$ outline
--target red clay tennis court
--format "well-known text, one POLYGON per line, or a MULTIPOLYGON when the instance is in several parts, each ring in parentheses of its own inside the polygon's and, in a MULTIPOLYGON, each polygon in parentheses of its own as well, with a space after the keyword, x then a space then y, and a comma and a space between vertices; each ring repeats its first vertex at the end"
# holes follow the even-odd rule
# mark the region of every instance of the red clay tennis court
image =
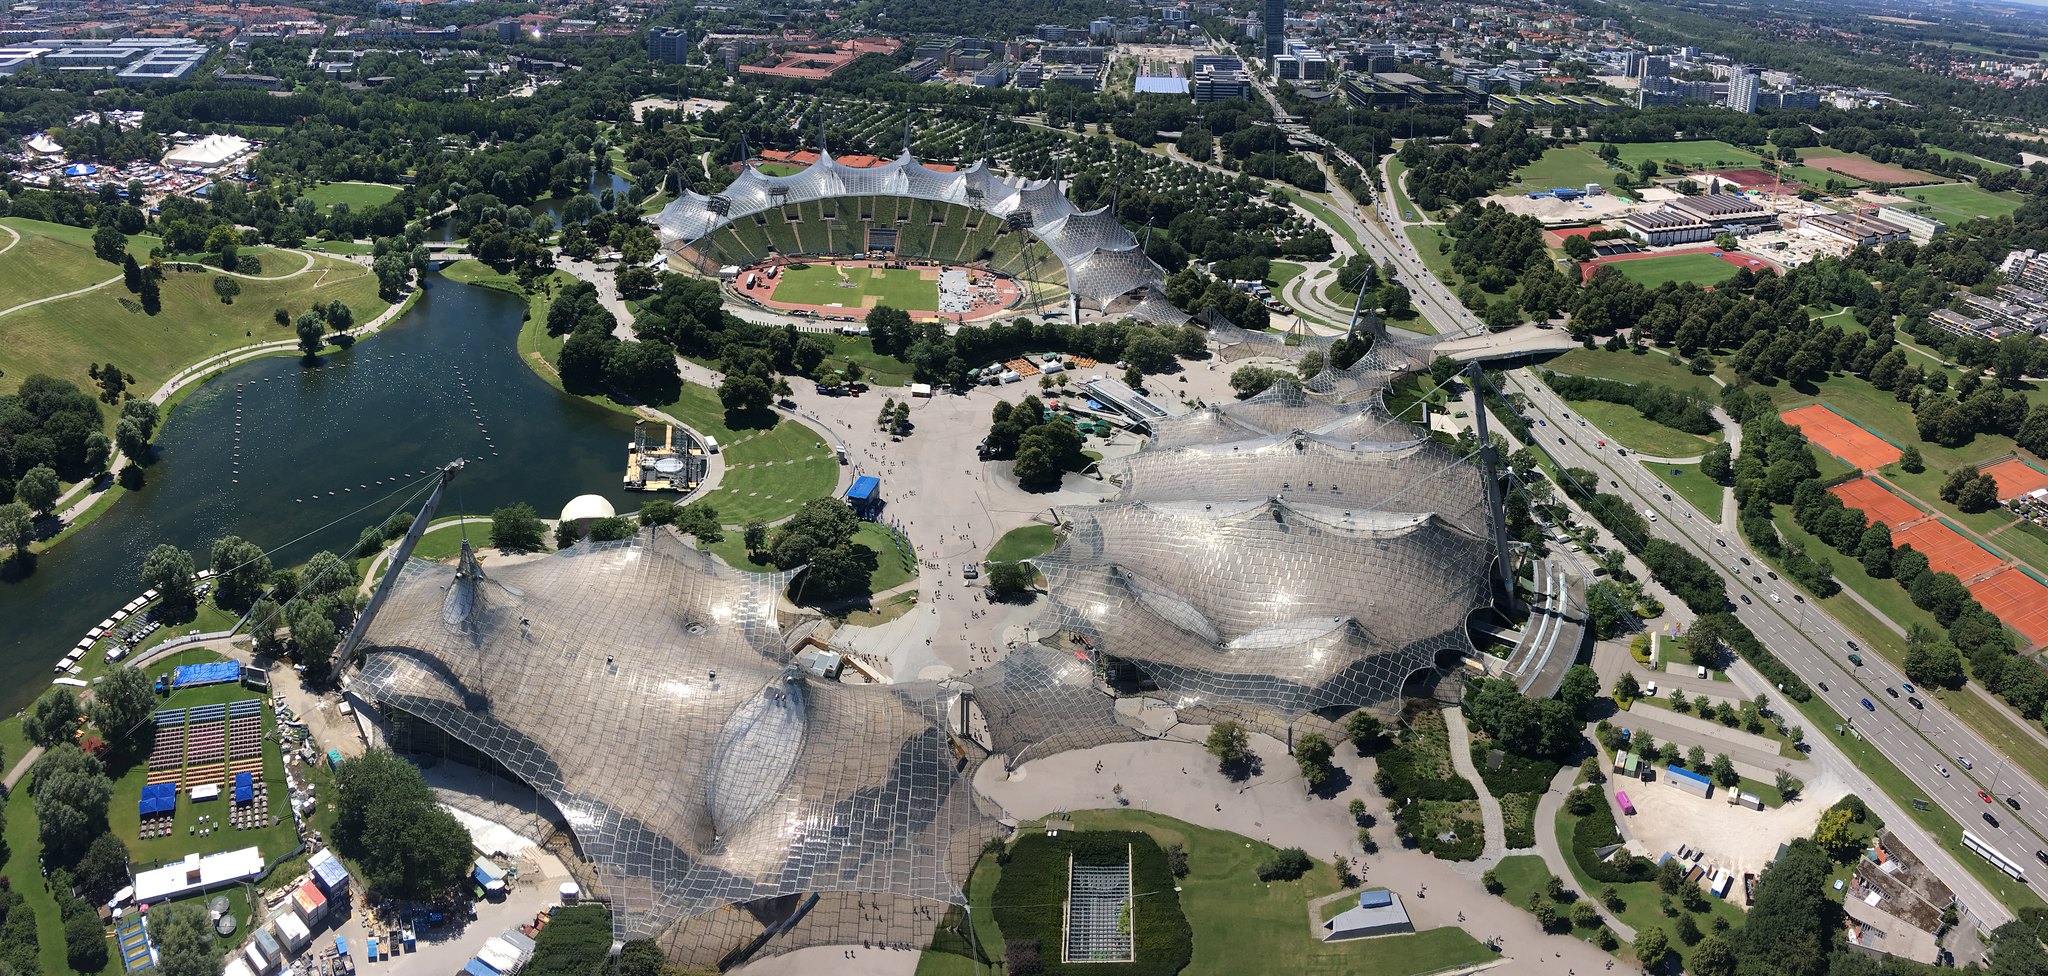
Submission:
POLYGON ((1980 473, 1992 475, 1997 482, 1999 499, 2004 500, 2013 499, 2043 488, 2048 488, 2048 474, 2017 458, 2009 458, 1980 469, 1980 473))
POLYGON ((1800 429, 1809 440, 1829 453, 1862 470, 1873 470, 1898 460, 1902 456, 1899 449, 1821 404, 1811 404, 1780 414, 1783 422, 1800 429))
POLYGON ((1841 499, 1845 507, 1863 510, 1869 521, 1893 528, 1922 517, 1926 514, 1915 506, 1871 479, 1858 477, 1828 489, 1841 499))
POLYGON ((2008 626, 2021 634, 2034 648, 2048 643, 2048 588, 2018 569, 2006 569, 1969 588, 1976 600, 2008 626))
POLYGON ((1974 577, 1988 573, 1998 568, 2003 563, 1998 557, 1936 520, 1930 520, 1893 532, 1894 546, 1909 544, 1928 558, 1931 568, 1939 572, 1948 572, 1967 582, 1974 577))

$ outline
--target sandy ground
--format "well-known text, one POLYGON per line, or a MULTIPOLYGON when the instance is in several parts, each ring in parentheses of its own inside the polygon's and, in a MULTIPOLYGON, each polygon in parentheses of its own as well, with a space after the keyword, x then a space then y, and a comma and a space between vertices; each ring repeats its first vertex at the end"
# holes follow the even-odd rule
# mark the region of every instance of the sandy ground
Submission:
POLYGON ((1549 197, 1530 199, 1524 194, 1503 194, 1486 198, 1487 202, 1499 204, 1511 213, 1533 216, 1547 225, 1578 223, 1590 220, 1603 220, 1622 216, 1633 210, 1633 205, 1621 198, 1608 194, 1587 197, 1568 202, 1549 197))
POLYGON ((1616 816, 1633 851, 1651 858, 1686 847, 1705 852, 1710 863, 1736 873, 1760 872, 1782 843, 1810 835, 1821 814, 1847 792, 1832 776, 1824 773, 1790 804, 1761 811, 1728 804, 1727 793, 1717 788, 1711 798, 1703 799, 1662 782, 1640 782, 1616 777, 1606 787, 1610 805, 1614 789, 1626 791, 1638 812, 1635 817, 1616 816))

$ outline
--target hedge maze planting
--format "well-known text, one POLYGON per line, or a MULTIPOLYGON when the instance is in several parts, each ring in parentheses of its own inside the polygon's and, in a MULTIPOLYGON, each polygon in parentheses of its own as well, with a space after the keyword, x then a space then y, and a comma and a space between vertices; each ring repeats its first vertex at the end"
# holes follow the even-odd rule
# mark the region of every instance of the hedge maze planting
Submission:
POLYGON ((1165 853, 1149 835, 1141 832, 1063 832, 1057 837, 1028 832, 1010 848, 993 901, 996 920, 1006 942, 1005 954, 1014 970, 1019 959, 1035 954, 1042 961, 1043 972, 1057 976, 1176 976, 1191 960, 1193 937, 1183 913, 1165 853), (1064 963, 1061 954, 1070 853, 1075 864, 1122 864, 1130 858, 1134 901, 1134 960, 1127 963, 1064 963))

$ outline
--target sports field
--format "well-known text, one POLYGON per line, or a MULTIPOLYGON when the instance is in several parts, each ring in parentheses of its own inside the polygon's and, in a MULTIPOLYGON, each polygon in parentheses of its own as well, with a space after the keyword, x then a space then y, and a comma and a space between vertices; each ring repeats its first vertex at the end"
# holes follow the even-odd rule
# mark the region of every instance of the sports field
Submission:
POLYGON ((1996 480, 1999 489, 1998 493, 2000 500, 2007 500, 2028 494, 2042 488, 2048 488, 2048 473, 2019 458, 2010 458, 1981 468, 1980 474, 1989 474, 1996 480))
POLYGON ((1986 191, 1969 182, 1908 188, 1899 194, 1912 200, 1916 206, 1923 206, 1929 215, 1953 225, 1961 224, 1982 217, 1995 217, 2013 213, 2023 200, 2018 193, 1986 191))
POLYGON ((2033 648, 2048 644, 2048 589, 2032 577, 2016 568, 2009 567, 1968 588, 1975 599, 2008 626, 2019 632, 2033 648))
POLYGON ((1845 507, 1863 510, 1868 521, 1885 524, 1889 529, 1917 519, 1927 514, 1908 501, 1868 478, 1858 477, 1828 489, 1841 499, 1845 507))
POLYGON ((347 204, 353 212, 376 207, 395 198, 401 192, 399 187, 386 184, 348 181, 324 184, 309 188, 300 197, 304 199, 309 199, 324 208, 337 204, 347 204))
POLYGON ((1695 252, 1622 261, 1610 262, 1617 272, 1647 288, 1654 288, 1667 281, 1692 282, 1703 285, 1715 285, 1731 277, 1737 270, 1737 266, 1710 252, 1695 252))
POLYGON ((1620 160, 1631 167, 1638 167, 1644 160, 1653 160, 1661 166, 1668 162, 1676 162, 1687 169, 1710 168, 1743 168, 1755 166, 1761 159, 1755 154, 1719 140, 1694 140, 1644 143, 1616 143, 1620 160))
POLYGON ((1910 545, 1928 557, 1929 564, 1935 571, 1952 573, 1965 582, 1998 569, 2002 559, 1961 535, 1939 520, 1928 520, 1893 532, 1894 546, 1910 545))
POLYGON ((883 304, 902 309, 933 310, 938 308, 937 269, 844 268, 832 265, 815 264, 802 267, 786 267, 777 281, 773 296, 778 301, 810 305, 841 305, 853 308, 863 308, 883 304))
POLYGON ((1810 404, 1781 414, 1781 421, 1799 429, 1814 445, 1862 470, 1869 471, 1900 460, 1901 450, 1822 404, 1810 404))
POLYGON ((1941 182, 1943 178, 1936 175, 1881 163, 1861 154, 1847 153, 1821 148, 1799 150, 1805 166, 1848 176, 1859 180, 1900 185, 1941 182))
POLYGON ((1501 194, 1522 194, 1562 187, 1582 189, 1588 182, 1611 186, 1615 173, 1585 145, 1549 149, 1538 160, 1516 172, 1517 182, 1501 190, 1501 194))

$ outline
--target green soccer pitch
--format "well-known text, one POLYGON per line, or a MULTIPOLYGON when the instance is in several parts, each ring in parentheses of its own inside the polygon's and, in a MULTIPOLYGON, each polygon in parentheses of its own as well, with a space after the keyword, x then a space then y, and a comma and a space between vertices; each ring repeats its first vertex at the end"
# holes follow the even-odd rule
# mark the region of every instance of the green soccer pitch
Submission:
POLYGON ((923 277, 928 272, 936 275, 936 269, 873 269, 865 267, 842 267, 824 264, 813 264, 800 268, 784 268, 772 296, 776 301, 808 305, 830 305, 835 303, 850 308, 863 308, 881 304, 905 310, 936 311, 938 307, 938 281, 923 277))

